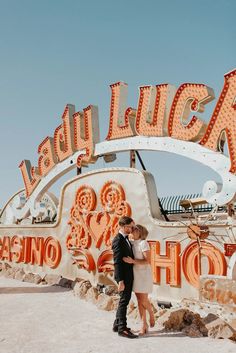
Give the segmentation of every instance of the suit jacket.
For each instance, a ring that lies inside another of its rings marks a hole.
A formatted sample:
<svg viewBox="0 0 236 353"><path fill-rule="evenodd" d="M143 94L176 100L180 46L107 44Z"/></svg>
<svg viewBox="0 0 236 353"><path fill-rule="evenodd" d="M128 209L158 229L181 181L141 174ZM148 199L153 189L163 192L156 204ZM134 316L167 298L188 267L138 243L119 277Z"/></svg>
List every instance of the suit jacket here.
<svg viewBox="0 0 236 353"><path fill-rule="evenodd" d="M114 265L115 273L114 271L115 280L118 282L124 280L122 281L128 282L133 281L133 264L129 264L124 262L121 258L129 256L133 258L135 258L134 257L131 245L130 247L129 245L124 237L121 233L118 233L113 240L112 245L113 255L114 261Z"/></svg>

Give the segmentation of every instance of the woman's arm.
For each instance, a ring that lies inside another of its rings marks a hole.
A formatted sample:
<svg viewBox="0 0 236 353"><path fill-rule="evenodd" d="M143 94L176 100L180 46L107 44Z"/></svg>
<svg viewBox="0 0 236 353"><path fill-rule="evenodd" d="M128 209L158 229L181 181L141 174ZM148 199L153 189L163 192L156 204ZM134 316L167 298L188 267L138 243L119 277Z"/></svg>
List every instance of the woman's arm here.
<svg viewBox="0 0 236 353"><path fill-rule="evenodd" d="M150 250L146 250L148 251L143 251L143 253L144 259L134 259L130 257L123 257L123 261L127 263L134 264L139 264L143 265L150 264L151 262L151 254Z"/></svg>

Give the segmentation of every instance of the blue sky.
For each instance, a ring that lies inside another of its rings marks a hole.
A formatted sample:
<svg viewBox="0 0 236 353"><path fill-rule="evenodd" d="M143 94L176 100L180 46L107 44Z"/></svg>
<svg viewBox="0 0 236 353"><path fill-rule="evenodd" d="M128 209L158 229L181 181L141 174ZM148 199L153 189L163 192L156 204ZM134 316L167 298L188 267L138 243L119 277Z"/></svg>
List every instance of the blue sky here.
<svg viewBox="0 0 236 353"><path fill-rule="evenodd" d="M75 104L78 111L90 104L98 105L102 140L106 136L109 118L110 84L119 81L125 81L129 86L129 106L137 107L138 86L148 84L171 83L177 87L184 82L204 83L213 88L217 99L222 87L225 73L236 67L236 27L235 22L236 4L234 0L219 0L173 1L147 0L143 1L121 0L117 1L109 0L92 1L70 0L33 1L25 0L0 0L0 127L0 161L1 165L0 180L0 208L11 195L24 185L18 167L22 159L30 159L33 165L37 164L37 146L47 135L53 135L55 128L60 124L64 106L68 103ZM173 155L154 152L142 154L147 168L155 175L159 196L192 192L200 192L205 181L216 177L213 172L195 162ZM208 121L216 102L216 98L207 108L202 118ZM122 155L116 164L128 166L128 155ZM55 192L64 181L76 173L74 172L56 184ZM98 161L97 168L104 166L103 161Z"/></svg>

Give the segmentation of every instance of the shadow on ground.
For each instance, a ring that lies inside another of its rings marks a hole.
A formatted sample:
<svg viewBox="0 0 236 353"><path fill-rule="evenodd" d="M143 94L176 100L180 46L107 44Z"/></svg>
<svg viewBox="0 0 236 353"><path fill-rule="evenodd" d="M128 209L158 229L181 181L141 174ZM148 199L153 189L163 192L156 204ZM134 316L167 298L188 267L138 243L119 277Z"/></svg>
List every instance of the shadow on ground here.
<svg viewBox="0 0 236 353"><path fill-rule="evenodd" d="M145 338L156 337L160 338L173 337L187 337L186 334L185 334L181 332L168 332L163 329L159 329L161 330L150 331L146 334L142 336L139 336L139 338ZM138 333L138 331L136 332L135 330L135 333ZM201 337L204 338L206 337Z"/></svg>
<svg viewBox="0 0 236 353"><path fill-rule="evenodd" d="M35 293L51 293L62 292L66 292L72 290L69 288L64 288L60 286L54 285L53 286L41 287L0 287L0 294L25 294L30 293L28 294Z"/></svg>

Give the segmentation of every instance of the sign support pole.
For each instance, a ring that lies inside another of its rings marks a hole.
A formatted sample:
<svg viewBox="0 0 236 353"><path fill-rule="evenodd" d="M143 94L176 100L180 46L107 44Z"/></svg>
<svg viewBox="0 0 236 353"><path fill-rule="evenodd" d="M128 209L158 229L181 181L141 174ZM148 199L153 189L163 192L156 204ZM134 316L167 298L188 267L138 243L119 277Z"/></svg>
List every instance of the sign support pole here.
<svg viewBox="0 0 236 353"><path fill-rule="evenodd" d="M130 168L135 168L136 164L136 161L135 150L131 150L130 153Z"/></svg>

